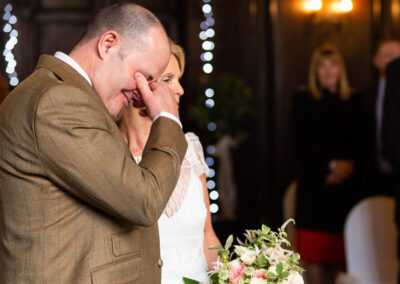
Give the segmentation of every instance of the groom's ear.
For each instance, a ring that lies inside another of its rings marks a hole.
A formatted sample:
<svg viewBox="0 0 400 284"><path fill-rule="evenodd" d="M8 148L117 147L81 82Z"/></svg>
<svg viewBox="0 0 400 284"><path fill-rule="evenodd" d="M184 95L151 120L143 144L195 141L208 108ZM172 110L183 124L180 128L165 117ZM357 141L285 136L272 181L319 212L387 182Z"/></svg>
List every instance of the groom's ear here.
<svg viewBox="0 0 400 284"><path fill-rule="evenodd" d="M121 47L121 40L119 34L115 31L107 31L100 37L98 43L97 47L99 56L102 60L106 60L106 59L114 54L119 52Z"/></svg>

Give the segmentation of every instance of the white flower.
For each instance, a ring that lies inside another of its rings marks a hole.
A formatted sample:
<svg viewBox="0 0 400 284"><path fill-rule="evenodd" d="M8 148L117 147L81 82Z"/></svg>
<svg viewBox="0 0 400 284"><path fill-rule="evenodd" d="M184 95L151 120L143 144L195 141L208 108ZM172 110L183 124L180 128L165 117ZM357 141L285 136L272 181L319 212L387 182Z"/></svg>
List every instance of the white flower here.
<svg viewBox="0 0 400 284"><path fill-rule="evenodd" d="M249 252L241 256L240 259L247 265L251 265L255 262L257 255L258 254L254 251L249 251Z"/></svg>
<svg viewBox="0 0 400 284"><path fill-rule="evenodd" d="M241 260L247 265L252 265L255 261L257 256L257 252L255 251L249 250L248 248L241 246L235 246L235 252L239 255Z"/></svg>
<svg viewBox="0 0 400 284"><path fill-rule="evenodd" d="M250 282L250 284L267 284L267 281L265 279L259 278L252 278Z"/></svg>
<svg viewBox="0 0 400 284"><path fill-rule="evenodd" d="M230 266L232 269L236 269L241 266L241 261L240 263L239 259L235 259L229 262Z"/></svg>
<svg viewBox="0 0 400 284"><path fill-rule="evenodd" d="M276 269L277 269L275 265L272 265L268 268L268 272L272 272L273 274L277 275L277 273Z"/></svg>
<svg viewBox="0 0 400 284"><path fill-rule="evenodd" d="M235 246L235 250L236 254L239 254L237 255L241 256L249 252L249 249L243 246Z"/></svg>
<svg viewBox="0 0 400 284"><path fill-rule="evenodd" d="M293 272L289 275L288 279L283 281L282 284L304 284L304 281L302 276L297 272Z"/></svg>

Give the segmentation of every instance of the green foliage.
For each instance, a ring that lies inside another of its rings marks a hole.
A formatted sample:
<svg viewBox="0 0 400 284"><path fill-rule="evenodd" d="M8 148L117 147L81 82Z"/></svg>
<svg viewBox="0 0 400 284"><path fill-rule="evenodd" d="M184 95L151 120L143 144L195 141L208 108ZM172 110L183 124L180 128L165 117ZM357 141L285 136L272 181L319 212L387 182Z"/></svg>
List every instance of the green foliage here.
<svg viewBox="0 0 400 284"><path fill-rule="evenodd" d="M214 274L210 276L211 281L213 281L213 283L219 283L219 274L217 273ZM186 282L185 284L187 284Z"/></svg>
<svg viewBox="0 0 400 284"><path fill-rule="evenodd" d="M217 129L212 134L214 142L220 139L225 135L229 135L239 144L247 138L248 134L248 128L252 119L256 113L256 109L255 100L248 85L241 79L235 76L229 75L220 75L200 87L197 99L192 107L189 111L189 118L201 129L206 129L208 124L212 121L216 123ZM214 108L209 108L205 106L205 102L208 98L204 95L206 88L212 88L214 91L213 99L215 103Z"/></svg>
<svg viewBox="0 0 400 284"><path fill-rule="evenodd" d="M219 249L217 250L223 249L223 247L219 245L217 245L207 248L212 250Z"/></svg>
<svg viewBox="0 0 400 284"><path fill-rule="evenodd" d="M185 284L199 284L201 283L195 280L184 277L183 276L183 280Z"/></svg>
<svg viewBox="0 0 400 284"><path fill-rule="evenodd" d="M266 257L263 254L257 259L256 263L256 267L261 268L267 268L269 267L269 263Z"/></svg>
<svg viewBox="0 0 400 284"><path fill-rule="evenodd" d="M233 235L230 235L227 240L225 246L225 250L229 250L229 249L231 246L233 242Z"/></svg>

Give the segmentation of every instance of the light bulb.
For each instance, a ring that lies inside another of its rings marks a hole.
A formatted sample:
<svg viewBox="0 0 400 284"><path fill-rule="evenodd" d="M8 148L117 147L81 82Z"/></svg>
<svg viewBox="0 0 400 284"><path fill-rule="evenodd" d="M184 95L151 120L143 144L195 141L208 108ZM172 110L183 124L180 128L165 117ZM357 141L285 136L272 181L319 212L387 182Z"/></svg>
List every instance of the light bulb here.
<svg viewBox="0 0 400 284"><path fill-rule="evenodd" d="M341 11L346 12L350 12L353 8L353 4L351 0L342 0L340 4L340 7Z"/></svg>
<svg viewBox="0 0 400 284"><path fill-rule="evenodd" d="M303 4L306 10L314 11L318 11L322 9L323 4L321 0L309 0Z"/></svg>

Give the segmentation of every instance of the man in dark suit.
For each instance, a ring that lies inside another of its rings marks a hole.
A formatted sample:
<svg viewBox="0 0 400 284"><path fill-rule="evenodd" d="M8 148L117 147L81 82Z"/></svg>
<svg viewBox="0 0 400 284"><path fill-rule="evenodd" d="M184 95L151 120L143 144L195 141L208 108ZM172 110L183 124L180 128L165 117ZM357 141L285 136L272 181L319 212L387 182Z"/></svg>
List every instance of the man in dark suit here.
<svg viewBox="0 0 400 284"><path fill-rule="evenodd" d="M400 59L396 59L387 66L387 81L385 95L385 101L384 105L385 113L383 121L383 151L390 160L393 167L394 177L394 195L396 203L395 218L396 224L400 232ZM400 236L399 234L398 245L398 257L400 260Z"/></svg>
<svg viewBox="0 0 400 284"><path fill-rule="evenodd" d="M370 176L373 180L368 183L369 190L368 195L383 195L393 195L394 180L393 179L393 171L391 163L382 153L382 122L384 111L383 102L384 102L386 82L386 68L389 63L395 59L400 57L400 42L393 39L387 39L380 42L373 59L373 63L378 72L379 76L376 84L369 88L365 95L365 102L367 113L369 117L369 130L370 135L369 142L371 150L370 151L370 165L372 173Z"/></svg>

